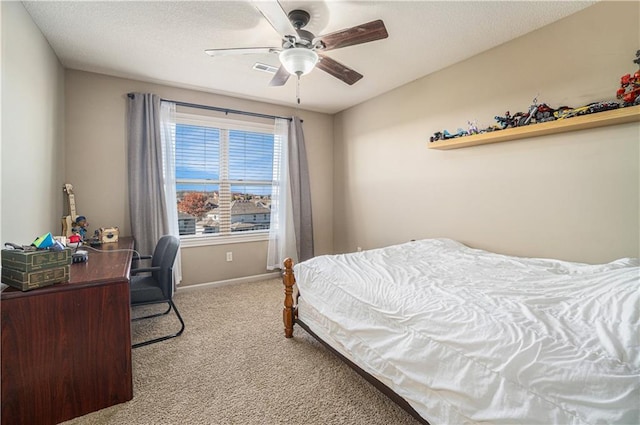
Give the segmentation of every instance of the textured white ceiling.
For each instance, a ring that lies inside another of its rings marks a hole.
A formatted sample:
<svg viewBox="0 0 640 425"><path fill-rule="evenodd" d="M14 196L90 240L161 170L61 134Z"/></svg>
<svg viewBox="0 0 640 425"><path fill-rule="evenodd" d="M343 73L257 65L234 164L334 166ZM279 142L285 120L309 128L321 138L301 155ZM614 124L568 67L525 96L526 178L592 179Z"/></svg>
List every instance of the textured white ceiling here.
<svg viewBox="0 0 640 425"><path fill-rule="evenodd" d="M278 56L274 54L210 57L204 53L204 49L219 48L280 46L281 38L249 0L230 1L28 1L23 3L65 67L160 83L287 105L295 105L296 93L295 77L283 87L268 87L272 74L251 69L256 62L279 66ZM316 68L300 80L301 108L328 113L335 113L532 31L581 10L596 2L568 1L313 1L281 0L283 10L304 9L311 13L311 20L305 29L316 35L326 34L377 19L383 19L389 34L387 39L327 52L326 55L365 75L352 87Z"/></svg>

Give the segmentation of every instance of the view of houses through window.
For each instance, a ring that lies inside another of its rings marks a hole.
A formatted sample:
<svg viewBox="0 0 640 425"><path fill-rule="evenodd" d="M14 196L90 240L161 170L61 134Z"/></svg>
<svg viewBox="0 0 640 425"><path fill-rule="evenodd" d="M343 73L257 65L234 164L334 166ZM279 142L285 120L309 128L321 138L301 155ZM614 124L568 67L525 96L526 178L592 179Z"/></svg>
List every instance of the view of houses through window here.
<svg viewBox="0 0 640 425"><path fill-rule="evenodd" d="M269 229L270 219L271 193L273 181L274 137L272 126L236 121L204 118L180 114L177 119L176 132L176 184L179 231L180 235L211 236L231 235L235 232L263 232Z"/></svg>

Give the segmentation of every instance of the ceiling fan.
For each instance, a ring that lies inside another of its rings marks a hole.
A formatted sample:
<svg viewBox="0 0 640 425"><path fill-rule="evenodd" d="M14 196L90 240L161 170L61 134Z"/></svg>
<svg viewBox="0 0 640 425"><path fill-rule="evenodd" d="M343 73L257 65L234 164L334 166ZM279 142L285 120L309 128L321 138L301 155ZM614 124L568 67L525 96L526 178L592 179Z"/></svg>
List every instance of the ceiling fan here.
<svg viewBox="0 0 640 425"><path fill-rule="evenodd" d="M225 48L204 50L211 56L219 56L245 54L278 53L281 65L270 82L270 86L283 86L291 75L301 76L306 74L316 67L350 85L354 84L364 77L360 73L323 54L323 52L383 39L389 36L382 20L377 20L328 34L317 37L310 32L303 29L308 23L311 15L306 11L298 9L291 11L287 14L277 0L270 1L254 1L255 6L282 37L282 47Z"/></svg>

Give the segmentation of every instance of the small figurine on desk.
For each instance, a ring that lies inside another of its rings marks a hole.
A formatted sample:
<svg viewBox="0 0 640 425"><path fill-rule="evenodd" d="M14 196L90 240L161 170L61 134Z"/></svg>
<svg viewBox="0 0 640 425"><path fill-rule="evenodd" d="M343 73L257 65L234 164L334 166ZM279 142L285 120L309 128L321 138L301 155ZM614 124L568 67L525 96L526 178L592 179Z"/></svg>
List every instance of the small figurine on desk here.
<svg viewBox="0 0 640 425"><path fill-rule="evenodd" d="M84 242L86 235L87 231L88 223L85 216L77 216L72 230L74 234L78 234Z"/></svg>
<svg viewBox="0 0 640 425"><path fill-rule="evenodd" d="M80 235L78 234L73 234L67 238L67 242L66 243L67 247L76 248L77 248L82 245L82 241Z"/></svg>
<svg viewBox="0 0 640 425"><path fill-rule="evenodd" d="M102 242L100 239L100 231L99 229L95 229L93 237L89 240L89 244L93 247L99 246L103 243Z"/></svg>

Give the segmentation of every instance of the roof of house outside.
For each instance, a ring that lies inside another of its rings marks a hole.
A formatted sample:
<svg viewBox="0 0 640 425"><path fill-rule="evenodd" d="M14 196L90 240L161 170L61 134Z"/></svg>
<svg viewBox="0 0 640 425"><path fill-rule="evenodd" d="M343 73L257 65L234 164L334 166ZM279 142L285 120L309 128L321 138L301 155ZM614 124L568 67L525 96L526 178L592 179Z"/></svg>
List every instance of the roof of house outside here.
<svg viewBox="0 0 640 425"><path fill-rule="evenodd" d="M237 200L233 202L231 208L231 215L252 214L269 214L271 210L260 203L255 203L251 201L247 200Z"/></svg>
<svg viewBox="0 0 640 425"><path fill-rule="evenodd" d="M196 217L190 214L178 211L178 219L195 219Z"/></svg>
<svg viewBox="0 0 640 425"><path fill-rule="evenodd" d="M256 223L235 222L231 224L231 230L234 231L250 230L254 230L256 226Z"/></svg>

